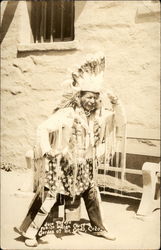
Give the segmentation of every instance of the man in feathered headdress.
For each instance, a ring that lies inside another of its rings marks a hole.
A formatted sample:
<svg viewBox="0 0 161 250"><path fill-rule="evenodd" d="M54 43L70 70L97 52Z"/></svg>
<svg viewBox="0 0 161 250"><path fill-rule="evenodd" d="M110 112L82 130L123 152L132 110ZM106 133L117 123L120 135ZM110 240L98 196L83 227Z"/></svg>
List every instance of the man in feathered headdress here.
<svg viewBox="0 0 161 250"><path fill-rule="evenodd" d="M72 72L72 77L70 82L72 93L65 95L63 100L50 117L39 126L37 132L37 145L39 145L39 150L35 151L35 159L42 157L45 167L45 178L43 183L43 187L46 191L44 200L37 214L35 212L32 221L25 226L26 218L20 228L21 233L27 238L26 245L31 246L37 245L36 237L37 233L47 216L56 201L56 197L58 193L69 197L74 201L76 197L83 197L88 214L93 229L93 234L97 236L101 236L110 240L114 240L116 238L110 234L103 224L99 199L99 192L97 186L97 173L99 162L102 156L106 154L109 162L114 153L113 142L109 143L111 139L111 134L114 130L113 128L117 126L122 127L126 122L125 117L120 102L116 96L102 92L103 76L105 65L105 56L99 55L88 59L74 72ZM110 109L103 106L109 101L110 105ZM108 137L108 143L105 142Z"/></svg>

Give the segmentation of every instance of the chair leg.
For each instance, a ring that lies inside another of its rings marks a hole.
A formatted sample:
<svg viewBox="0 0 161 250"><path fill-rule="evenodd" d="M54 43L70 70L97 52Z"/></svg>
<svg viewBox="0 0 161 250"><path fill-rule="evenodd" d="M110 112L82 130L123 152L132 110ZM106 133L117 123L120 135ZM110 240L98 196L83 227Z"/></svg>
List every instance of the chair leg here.
<svg viewBox="0 0 161 250"><path fill-rule="evenodd" d="M139 208L137 212L137 215L147 216L153 212L153 210L157 208L159 203L159 196L157 200L155 200L155 196L157 180L157 172L159 172L159 164L147 162L145 163L144 164L142 169L143 175L143 192L142 197Z"/></svg>
<svg viewBox="0 0 161 250"><path fill-rule="evenodd" d="M34 157L33 155L33 153L34 155L33 150L30 150L26 152L25 156L27 168L30 169L32 168L32 161Z"/></svg>

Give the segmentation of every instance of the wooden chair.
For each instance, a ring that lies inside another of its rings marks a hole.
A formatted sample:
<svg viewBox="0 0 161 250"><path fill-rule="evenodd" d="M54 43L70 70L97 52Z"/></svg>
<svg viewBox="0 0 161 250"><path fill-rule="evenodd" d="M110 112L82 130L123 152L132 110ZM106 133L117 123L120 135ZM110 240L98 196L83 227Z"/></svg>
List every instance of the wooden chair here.
<svg viewBox="0 0 161 250"><path fill-rule="evenodd" d="M147 216L151 214L154 210L160 208L160 163L155 163L148 162L144 163L142 168L143 180L143 192L141 200L137 213L138 216Z"/></svg>

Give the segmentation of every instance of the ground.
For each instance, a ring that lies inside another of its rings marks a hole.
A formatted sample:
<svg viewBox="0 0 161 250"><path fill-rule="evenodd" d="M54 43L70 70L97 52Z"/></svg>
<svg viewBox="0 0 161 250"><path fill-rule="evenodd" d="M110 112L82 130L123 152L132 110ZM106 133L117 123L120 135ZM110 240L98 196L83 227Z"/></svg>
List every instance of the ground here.
<svg viewBox="0 0 161 250"><path fill-rule="evenodd" d="M85 233L77 233L74 235L68 235L58 238L53 235L49 235L42 237L40 243L36 249L42 249L46 250L51 249L100 249L100 250L107 249L109 250L114 249L122 250L129 249L147 250L156 249L160 249L160 209L153 212L151 216L147 217L143 220L136 218L136 212L139 205L139 201L135 201L131 199L120 198L107 195L102 196L102 205L104 212L104 221L111 232L115 234L117 238L116 241L111 241ZM16 226L19 226L27 211L28 207L33 195L30 192L20 191L20 189L29 190L31 186L31 172L28 170L19 170L8 172L1 170L1 249L7 249L16 250L29 249L25 245L22 238L12 229ZM88 217L82 200L82 204L81 211L82 209L81 217L88 220Z"/></svg>

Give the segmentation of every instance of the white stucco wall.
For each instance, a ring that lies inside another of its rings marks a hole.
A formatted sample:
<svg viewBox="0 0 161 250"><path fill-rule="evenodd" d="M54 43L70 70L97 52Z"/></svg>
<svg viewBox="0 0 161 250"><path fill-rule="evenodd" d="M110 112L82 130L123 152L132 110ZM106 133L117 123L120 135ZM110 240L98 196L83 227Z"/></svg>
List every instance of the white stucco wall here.
<svg viewBox="0 0 161 250"><path fill-rule="evenodd" d="M36 127L51 113L62 92L62 84L69 74L69 68L74 68L82 59L87 53L94 53L100 50L104 52L106 57L105 88L110 88L119 95L124 104L127 115L128 125L137 128L159 131L160 89L160 44L159 1L87 1L86 3L81 1L76 1L75 32L79 45L77 50L69 51L18 52L17 47L20 42L29 42L29 26L28 13L22 5L26 6L26 1L3 1L1 4L2 33L4 37L1 48L1 86L2 90L1 99L1 106L2 160L12 162L20 166L24 166L24 153L34 144Z"/></svg>

